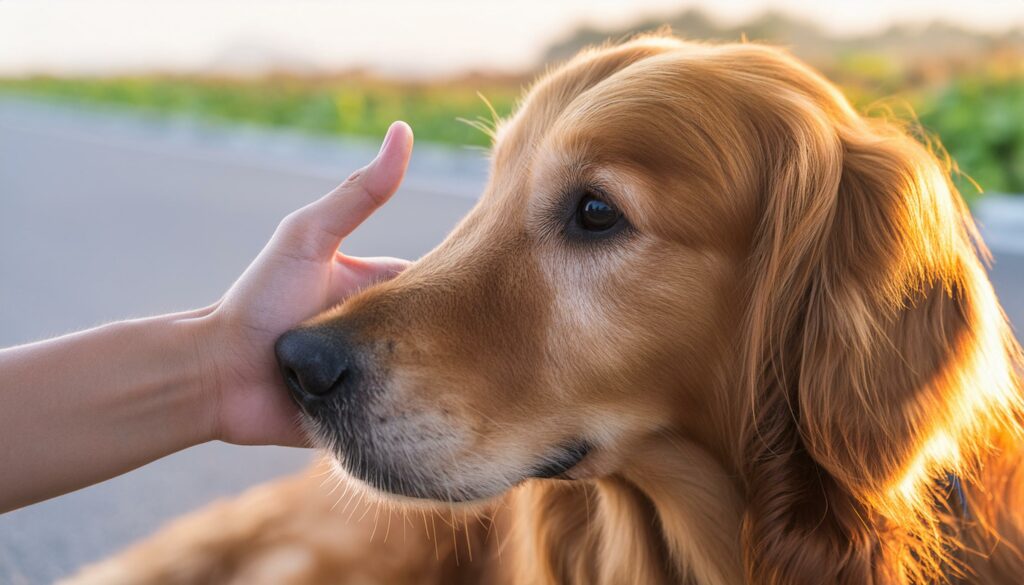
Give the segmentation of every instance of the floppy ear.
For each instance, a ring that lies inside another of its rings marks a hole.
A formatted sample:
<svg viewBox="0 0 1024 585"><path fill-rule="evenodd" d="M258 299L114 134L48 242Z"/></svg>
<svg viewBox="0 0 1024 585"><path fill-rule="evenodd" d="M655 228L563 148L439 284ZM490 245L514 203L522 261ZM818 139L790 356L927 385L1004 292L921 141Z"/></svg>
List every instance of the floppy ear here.
<svg viewBox="0 0 1024 585"><path fill-rule="evenodd" d="M837 95L823 87L809 96L803 79L801 91L780 90L775 98L776 119L763 132L761 149L769 153L759 228L755 237L745 360L751 419L744 447L749 503L744 529L748 574L752 583L855 583L928 582L943 570L943 540L931 480L967 469L992 429L1008 423L1016 398L1011 362L1016 350L975 249L976 234L970 216L935 156L896 127L858 117Z"/></svg>

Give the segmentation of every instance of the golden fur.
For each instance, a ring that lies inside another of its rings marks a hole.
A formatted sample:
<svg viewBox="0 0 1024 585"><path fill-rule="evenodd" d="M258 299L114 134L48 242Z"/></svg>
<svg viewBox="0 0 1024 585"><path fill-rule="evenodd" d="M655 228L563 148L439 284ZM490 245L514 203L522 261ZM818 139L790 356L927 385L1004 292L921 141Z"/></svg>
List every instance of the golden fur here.
<svg viewBox="0 0 1024 585"><path fill-rule="evenodd" d="M1024 480L1021 469L1021 354L978 257L985 253L968 212L938 158L895 123L860 116L830 83L782 51L754 44L707 45L651 36L586 52L541 78L496 134L491 180L481 201L442 245L394 280L369 289L308 325L344 332L382 367L372 434L378 454L416 462L403 474L376 479L376 489L352 478L332 494L317 472L258 488L236 500L212 506L71 580L76 583L603 583L792 584L1017 583L1024 574ZM604 242L566 242L561 201L587 189L598 189L625 214L631 229ZM582 436L595 447L567 476L571 481L522 479L555 446ZM474 502L449 505L381 495L407 489L406 483ZM310 425L345 468L347 454L322 426ZM961 510L951 477L963 484L967 507Z"/></svg>

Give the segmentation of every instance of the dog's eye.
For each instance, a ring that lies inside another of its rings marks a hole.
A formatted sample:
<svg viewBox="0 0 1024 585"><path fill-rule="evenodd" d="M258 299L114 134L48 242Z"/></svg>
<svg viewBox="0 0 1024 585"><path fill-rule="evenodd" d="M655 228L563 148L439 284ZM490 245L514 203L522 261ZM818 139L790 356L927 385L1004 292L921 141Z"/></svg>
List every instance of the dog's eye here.
<svg viewBox="0 0 1024 585"><path fill-rule="evenodd" d="M591 194L587 194L580 202L577 212L577 220L580 226L587 231L598 232L605 231L616 225L621 217L621 213L611 205L606 202L601 200Z"/></svg>

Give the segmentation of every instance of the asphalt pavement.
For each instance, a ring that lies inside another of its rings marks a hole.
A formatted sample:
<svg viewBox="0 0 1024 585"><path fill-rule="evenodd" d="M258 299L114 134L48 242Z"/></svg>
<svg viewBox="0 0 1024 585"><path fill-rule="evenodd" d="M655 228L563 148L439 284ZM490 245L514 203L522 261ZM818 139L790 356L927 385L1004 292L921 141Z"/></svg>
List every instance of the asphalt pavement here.
<svg viewBox="0 0 1024 585"><path fill-rule="evenodd" d="M115 320L204 306L216 300L261 248L282 216L325 192L375 154L377 144L305 136L250 127L229 127L4 99L0 99L0 347L35 340ZM47 583L150 533L167 520L262 481L299 470L312 459L309 450L262 447L239 447L216 443L185 450L105 483L0 516L0 584ZM480 153L418 144L407 182L398 195L345 243L344 250L352 254L418 257L434 246L472 205L486 177L487 162ZM1000 237L1012 244L997 248L993 279L1012 320L1024 325L1024 250L1015 250L1014 227L1003 227Z"/></svg>
<svg viewBox="0 0 1024 585"><path fill-rule="evenodd" d="M27 342L116 320L205 306L216 300L259 251L283 216L324 193L376 154L376 143L328 140L250 128L230 128L0 100L0 347ZM102 484L0 516L0 584L48 583L149 534L167 520L255 484L305 467L313 456L308 450L267 447L240 447L215 442L181 452ZM473 204L486 174L486 161L480 153L416 145L416 163L395 198L346 241L343 249L350 254L417 258L439 242Z"/></svg>

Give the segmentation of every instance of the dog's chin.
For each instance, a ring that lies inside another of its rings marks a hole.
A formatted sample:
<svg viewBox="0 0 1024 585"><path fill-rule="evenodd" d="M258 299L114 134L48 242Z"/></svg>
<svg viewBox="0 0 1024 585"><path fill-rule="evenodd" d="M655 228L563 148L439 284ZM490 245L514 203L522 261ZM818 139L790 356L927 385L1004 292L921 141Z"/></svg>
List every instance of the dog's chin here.
<svg viewBox="0 0 1024 585"><path fill-rule="evenodd" d="M457 486L449 485L435 481L414 480L396 472L376 474L367 474L365 466L348 465L349 458L342 454L330 454L330 461L336 473L357 485L368 494L389 502L414 506L430 506L440 504L473 506L486 503L502 495L519 482L515 481L499 480L478 486L463 483ZM429 474L425 468L419 475Z"/></svg>
<svg viewBox="0 0 1024 585"><path fill-rule="evenodd" d="M356 482L369 492L393 502L419 505L440 503L473 505L482 504L502 495L509 489L527 480L534 479L572 479L570 472L580 464L593 449L590 443L574 440L555 449L552 454L538 457L538 463L523 472L510 472L508 476L493 478L479 485L463 482L452 485L437 481L444 476L438 473L432 474L427 467L416 469L416 477L388 467L367 457L336 452L331 455L332 463L336 471Z"/></svg>

